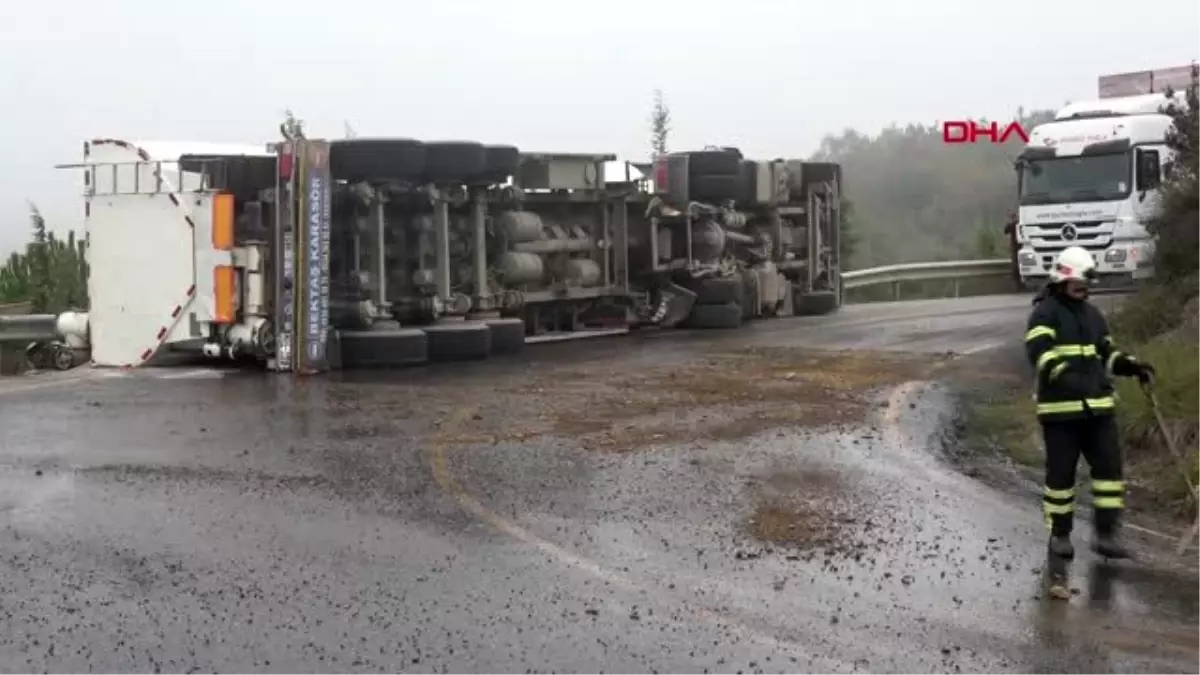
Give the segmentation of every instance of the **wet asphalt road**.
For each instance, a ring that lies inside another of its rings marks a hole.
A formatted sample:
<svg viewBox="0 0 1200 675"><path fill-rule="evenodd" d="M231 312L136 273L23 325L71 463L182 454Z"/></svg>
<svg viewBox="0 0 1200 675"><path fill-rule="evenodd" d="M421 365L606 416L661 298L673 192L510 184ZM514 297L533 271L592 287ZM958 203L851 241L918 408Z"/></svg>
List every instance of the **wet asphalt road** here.
<svg viewBox="0 0 1200 675"><path fill-rule="evenodd" d="M857 429L769 429L750 439L669 444L624 454L593 452L559 436L471 441L473 431L501 419L540 415L520 394L534 373L552 373L580 358L617 370L685 360L717 341L925 353L978 352L1019 340L1029 299L1004 297L850 307L835 317L771 321L728 336L655 335L536 347L518 361L308 380L187 370L122 374L80 370L71 381L0 384L0 671L448 671L1197 672L1197 582L1194 564L1179 570L1160 560L1114 568L1094 564L1083 546L1073 569L1079 594L1070 604L1040 600L1043 536L1036 500L1002 493L955 471L942 441L953 405L935 376L878 391L873 416ZM804 498L836 533L835 544L801 547L773 544L751 536L757 505L781 493Z"/></svg>

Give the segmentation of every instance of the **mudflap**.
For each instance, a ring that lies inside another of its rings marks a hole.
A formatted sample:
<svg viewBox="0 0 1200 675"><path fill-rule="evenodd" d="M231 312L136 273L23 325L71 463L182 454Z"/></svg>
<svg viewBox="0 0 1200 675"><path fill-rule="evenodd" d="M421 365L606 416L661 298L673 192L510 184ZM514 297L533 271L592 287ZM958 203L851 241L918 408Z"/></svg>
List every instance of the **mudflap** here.
<svg viewBox="0 0 1200 675"><path fill-rule="evenodd" d="M673 328L682 322L690 315L698 297L696 293L673 283L669 283L659 288L657 309L651 322L665 328Z"/></svg>

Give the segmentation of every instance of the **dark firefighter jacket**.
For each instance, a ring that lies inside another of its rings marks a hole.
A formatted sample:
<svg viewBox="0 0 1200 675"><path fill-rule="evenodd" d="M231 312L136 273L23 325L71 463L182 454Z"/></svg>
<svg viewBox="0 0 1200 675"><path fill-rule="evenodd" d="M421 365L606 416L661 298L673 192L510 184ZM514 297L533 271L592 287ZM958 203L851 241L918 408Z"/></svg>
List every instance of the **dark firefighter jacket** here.
<svg viewBox="0 0 1200 675"><path fill-rule="evenodd" d="M1113 376L1132 376L1138 373L1138 363L1136 359L1117 350L1113 344L1106 321L1100 311L1088 302L1073 299L1049 289L1039 294L1029 320L1025 340L1027 356L1035 371L1037 411L1039 419L1044 422L1110 415L1114 412Z"/></svg>

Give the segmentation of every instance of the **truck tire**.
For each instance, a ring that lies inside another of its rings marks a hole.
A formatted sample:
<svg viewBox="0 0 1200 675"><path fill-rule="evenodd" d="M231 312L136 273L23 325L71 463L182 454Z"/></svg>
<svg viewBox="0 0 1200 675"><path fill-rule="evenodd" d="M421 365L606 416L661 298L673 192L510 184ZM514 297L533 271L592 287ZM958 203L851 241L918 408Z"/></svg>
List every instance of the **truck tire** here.
<svg viewBox="0 0 1200 675"><path fill-rule="evenodd" d="M400 138L357 138L332 141L330 145L330 168L333 178L352 182L399 180L418 180L425 168L426 149L424 144L417 140Z"/></svg>
<svg viewBox="0 0 1200 675"><path fill-rule="evenodd" d="M741 303L744 296L743 279L736 277L711 277L700 279L692 289L697 295L696 304L719 305L730 303Z"/></svg>
<svg viewBox="0 0 1200 675"><path fill-rule="evenodd" d="M738 199L741 180L738 173L726 175L704 175L692 177L689 182L689 195L691 199L704 202L722 202L728 200L734 200Z"/></svg>
<svg viewBox="0 0 1200 675"><path fill-rule="evenodd" d="M688 169L690 178L696 178L702 176L737 176L739 172L739 165L742 158L741 153L735 147L722 150L697 151L688 153Z"/></svg>
<svg viewBox="0 0 1200 675"><path fill-rule="evenodd" d="M67 344L55 343L50 346L50 361L55 370L64 371L74 368L77 364L75 350L71 349Z"/></svg>
<svg viewBox="0 0 1200 675"><path fill-rule="evenodd" d="M422 327L428 339L429 360L436 362L483 360L491 354L491 332L484 322L470 321L437 324Z"/></svg>
<svg viewBox="0 0 1200 675"><path fill-rule="evenodd" d="M334 328L353 332L367 330L370 326L370 322L366 320L359 308L359 301L355 300L349 301L334 299L329 303L330 323ZM339 297L335 294L330 293L335 298Z"/></svg>
<svg viewBox="0 0 1200 675"><path fill-rule="evenodd" d="M428 342L426 334L419 329L400 328L395 330L363 331L336 331L336 342L340 347L340 365L342 369L391 368L423 364L428 361Z"/></svg>
<svg viewBox="0 0 1200 675"><path fill-rule="evenodd" d="M807 293L797 293L794 297L794 311L797 316L813 316L826 315L837 311L841 304L839 294L833 291L818 291Z"/></svg>
<svg viewBox="0 0 1200 675"><path fill-rule="evenodd" d="M485 321L491 333L490 337L492 354L516 354L522 352L525 345L526 326L524 320L517 318L498 318Z"/></svg>
<svg viewBox="0 0 1200 675"><path fill-rule="evenodd" d="M724 303L726 304L695 305L687 322L688 327L702 329L731 329L741 327L743 320L743 309L738 303Z"/></svg>
<svg viewBox="0 0 1200 675"><path fill-rule="evenodd" d="M447 141L426 143L425 170L425 178L434 183L453 182L464 182L476 176L482 175L485 171L487 154L484 146L476 142Z"/></svg>
<svg viewBox="0 0 1200 675"><path fill-rule="evenodd" d="M480 178L489 183L502 183L517 172L520 161L520 150L514 146L500 145L489 145L484 147L485 151L485 164L484 171Z"/></svg>

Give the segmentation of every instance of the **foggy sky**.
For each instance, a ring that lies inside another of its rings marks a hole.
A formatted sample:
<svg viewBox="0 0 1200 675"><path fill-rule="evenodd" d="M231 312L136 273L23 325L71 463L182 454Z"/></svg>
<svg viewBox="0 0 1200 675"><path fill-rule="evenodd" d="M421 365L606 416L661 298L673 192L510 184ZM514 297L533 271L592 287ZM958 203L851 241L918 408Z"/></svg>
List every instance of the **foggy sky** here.
<svg viewBox="0 0 1200 675"><path fill-rule="evenodd" d="M1002 3L941 0L812 2L807 0L612 0L589 3L571 0L317 2L313 0L207 0L203 3L109 0L98 2L9 3L0 48L0 253L21 246L27 237L27 198L38 204L52 227L61 230L82 225L81 174L52 169L53 164L81 161L82 141L94 137L263 143L277 139L277 125L286 107L306 121L310 137L341 137L346 122L361 136L390 135L427 139L513 143L527 150L617 152L622 158L643 159L648 150L647 120L654 88L662 88L674 119L670 146L736 145L752 156L803 156L813 151L824 134L850 127L873 133L890 124L977 116L1008 120L1019 105L1034 109L1094 97L1097 74L1188 64L1200 54L1200 4L1193 0L1153 0L1132 5L1114 0L1012 0Z"/></svg>

